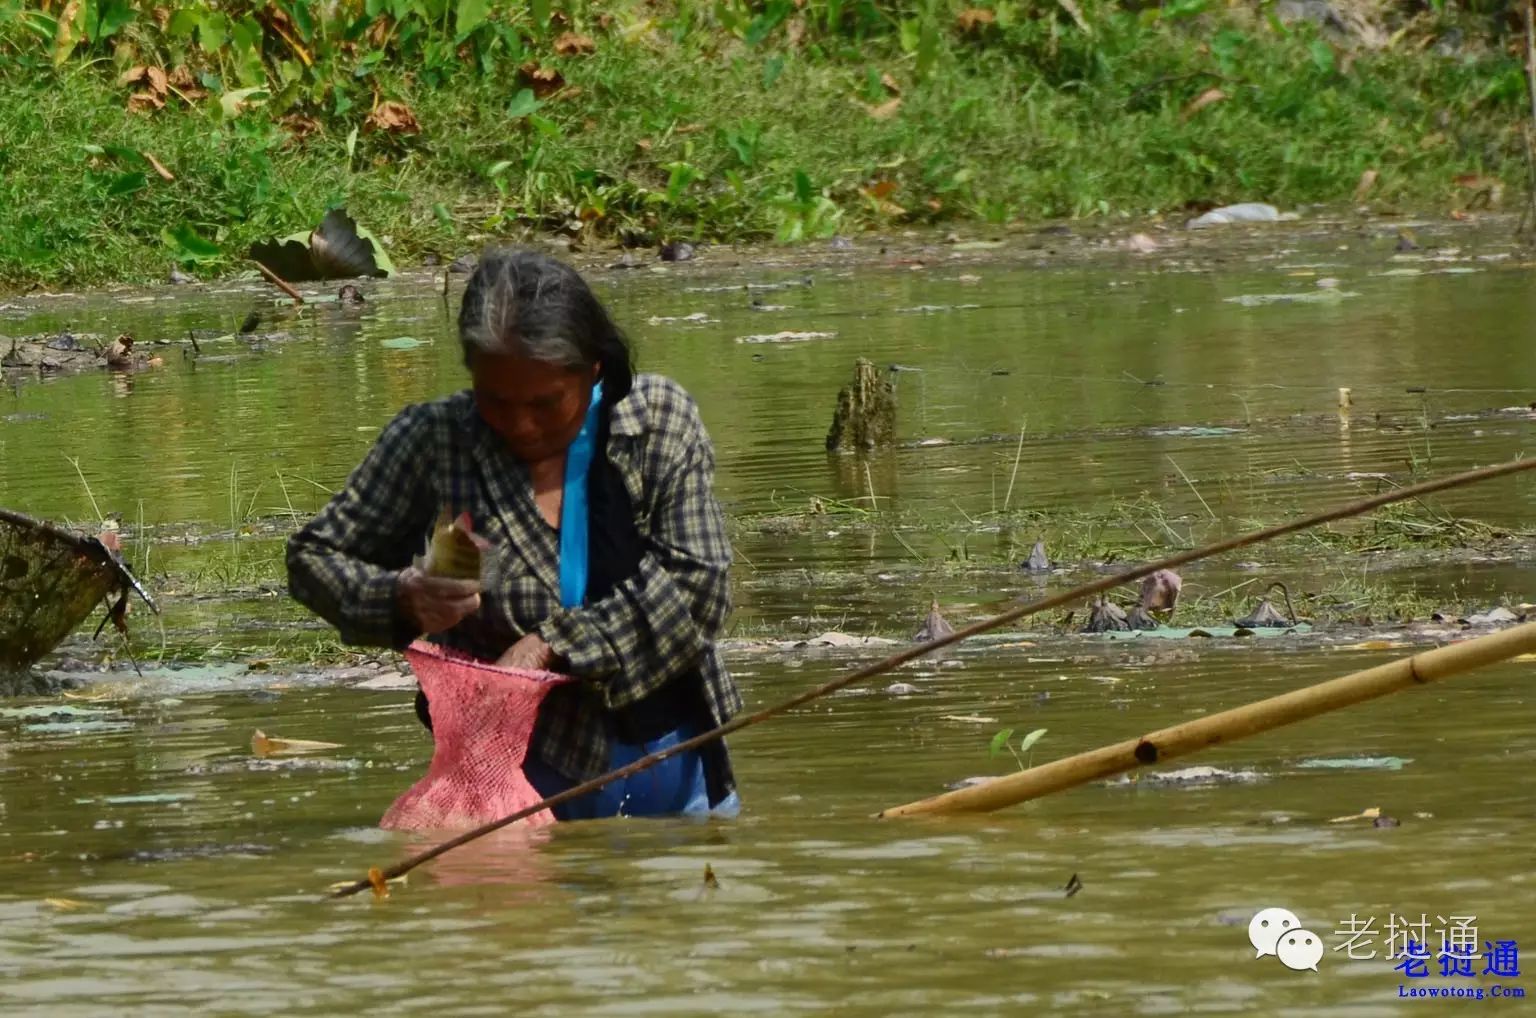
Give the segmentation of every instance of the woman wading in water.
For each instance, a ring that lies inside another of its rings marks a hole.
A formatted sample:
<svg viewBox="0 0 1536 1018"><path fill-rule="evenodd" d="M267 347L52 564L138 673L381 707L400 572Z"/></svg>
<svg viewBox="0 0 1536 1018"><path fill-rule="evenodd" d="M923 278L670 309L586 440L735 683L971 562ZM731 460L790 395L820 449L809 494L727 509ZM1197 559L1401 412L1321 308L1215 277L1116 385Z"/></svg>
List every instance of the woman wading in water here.
<svg viewBox="0 0 1536 1018"><path fill-rule="evenodd" d="M337 627L346 643L402 648L423 634L446 646L507 667L556 670L580 680L553 688L540 710L524 772L546 797L724 722L743 704L714 644L729 612L729 545L713 488L713 450L692 398L669 378L634 374L628 342L580 276L572 268L540 254L488 252L468 283L458 323L471 389L400 411L336 497L288 543L287 564L293 596ZM724 743L716 742L556 808L559 819L733 811L740 807ZM443 508L470 514L476 532L491 542L480 581L430 577L411 564ZM416 711L430 728L430 706L419 692Z"/></svg>

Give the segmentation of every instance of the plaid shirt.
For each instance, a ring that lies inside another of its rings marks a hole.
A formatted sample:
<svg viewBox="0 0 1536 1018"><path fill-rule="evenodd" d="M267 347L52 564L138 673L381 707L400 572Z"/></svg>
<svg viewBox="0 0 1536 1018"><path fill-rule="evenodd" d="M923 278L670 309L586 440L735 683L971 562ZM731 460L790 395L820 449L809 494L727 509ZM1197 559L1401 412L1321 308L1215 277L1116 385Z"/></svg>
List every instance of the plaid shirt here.
<svg viewBox="0 0 1536 1018"><path fill-rule="evenodd" d="M638 571L601 600L571 610L560 607L558 532L544 521L536 507L528 472L479 416L469 391L405 408L393 419L339 494L287 544L287 564L292 595L337 627L344 642L402 648L418 636L396 608L397 574L422 551L441 508L470 512L476 531L490 540L479 612L434 639L485 659L494 659L525 633L537 632L581 682L555 690L542 706L531 752L570 779L585 780L608 770L609 728L604 712L634 703L676 676L701 672L704 698L717 725L742 709L742 699L714 644L730 610L728 572L731 556L722 513L712 491L714 453L694 402L678 384L659 376L639 375L630 393L612 407L607 455L622 476L646 550Z"/></svg>

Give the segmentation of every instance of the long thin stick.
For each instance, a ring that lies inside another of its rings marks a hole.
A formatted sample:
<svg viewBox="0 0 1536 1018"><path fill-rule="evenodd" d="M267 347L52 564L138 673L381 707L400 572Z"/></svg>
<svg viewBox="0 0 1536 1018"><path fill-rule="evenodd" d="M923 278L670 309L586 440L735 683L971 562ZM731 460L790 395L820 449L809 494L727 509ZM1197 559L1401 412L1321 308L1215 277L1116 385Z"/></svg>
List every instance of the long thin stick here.
<svg viewBox="0 0 1536 1018"><path fill-rule="evenodd" d="M1205 509L1212 520L1216 520L1217 516L1206 501L1188 476L1172 457L1173 456L1169 455L1167 457L1181 477L1195 495Z"/></svg>
<svg viewBox="0 0 1536 1018"><path fill-rule="evenodd" d="M882 811L878 818L993 811L1150 764L1166 761L1419 685L1435 682L1536 649L1535 621L1501 632L1446 646L1208 716L972 786Z"/></svg>
<svg viewBox="0 0 1536 1018"><path fill-rule="evenodd" d="M78 457L73 458L66 456L66 460L71 463L80 479L92 504L93 510L97 517L98 521L104 521L105 517L102 515L96 500L89 484L80 466Z"/></svg>
<svg viewBox="0 0 1536 1018"><path fill-rule="evenodd" d="M1002 511L1007 512L1011 502L1011 497L1020 463L1027 425L1027 417L1021 425L1016 451L1009 482Z"/></svg>
<svg viewBox="0 0 1536 1018"><path fill-rule="evenodd" d="M689 751L823 697L852 684L883 674L932 652L1029 616L1087 598L1149 575L1325 523L1359 515L1388 504L1536 468L1536 459L1512 461L1394 490L1307 517L1187 551L1084 584L1067 591L1022 605L934 640L914 646L748 715L741 715L713 729L573 787L516 812L459 835L385 869L384 879L393 879L438 856L542 810L557 806L640 772L668 758ZM347 897L372 886L371 881L362 878L329 894L332 898Z"/></svg>
<svg viewBox="0 0 1536 1018"><path fill-rule="evenodd" d="M301 305L305 303L302 294L291 285L280 277L272 270L262 263L253 259L253 262L261 272L263 276L294 300L295 304Z"/></svg>

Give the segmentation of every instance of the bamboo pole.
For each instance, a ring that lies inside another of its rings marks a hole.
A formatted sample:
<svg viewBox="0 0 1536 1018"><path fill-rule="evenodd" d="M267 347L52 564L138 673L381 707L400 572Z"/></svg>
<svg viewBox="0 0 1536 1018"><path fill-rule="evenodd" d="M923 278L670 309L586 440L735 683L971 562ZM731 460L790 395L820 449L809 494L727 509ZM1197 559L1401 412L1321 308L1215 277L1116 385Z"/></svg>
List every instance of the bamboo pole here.
<svg viewBox="0 0 1536 1018"><path fill-rule="evenodd" d="M878 818L994 811L1146 765L1166 761L1420 685L1435 682L1536 650L1536 621L1493 634L1459 642L1229 710L969 787L881 811Z"/></svg>
<svg viewBox="0 0 1536 1018"><path fill-rule="evenodd" d="M1383 506L1536 468L1536 459L1518 459L1392 490L1328 510L1173 555L1021 605L928 642L918 644L747 715L739 715L724 724L556 794L530 806L439 843L381 871L384 879L391 880L449 851L548 808L565 803L640 772L668 758L692 750L826 696L848 686L890 672L904 664L975 635L989 632L1025 617L1082 600L1141 579L1152 574L1327 523L1357 516ZM373 882L365 877L329 893L330 898L344 898L369 888Z"/></svg>
<svg viewBox="0 0 1536 1018"><path fill-rule="evenodd" d="M267 280L291 297L296 305L303 305L305 301L301 293L262 262L252 259L253 262Z"/></svg>

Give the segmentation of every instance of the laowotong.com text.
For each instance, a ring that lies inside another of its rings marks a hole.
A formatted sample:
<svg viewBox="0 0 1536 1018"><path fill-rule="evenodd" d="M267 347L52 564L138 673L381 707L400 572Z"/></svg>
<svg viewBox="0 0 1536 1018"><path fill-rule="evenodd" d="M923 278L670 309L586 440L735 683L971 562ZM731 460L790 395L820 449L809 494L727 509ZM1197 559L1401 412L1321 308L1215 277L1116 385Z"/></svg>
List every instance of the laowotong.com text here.
<svg viewBox="0 0 1536 1018"><path fill-rule="evenodd" d="M1480 1001L1489 998L1523 998L1527 995L1522 987L1501 986L1497 984L1487 988L1481 987L1424 987L1399 984L1397 995L1401 998L1430 999L1435 998L1460 998Z"/></svg>

